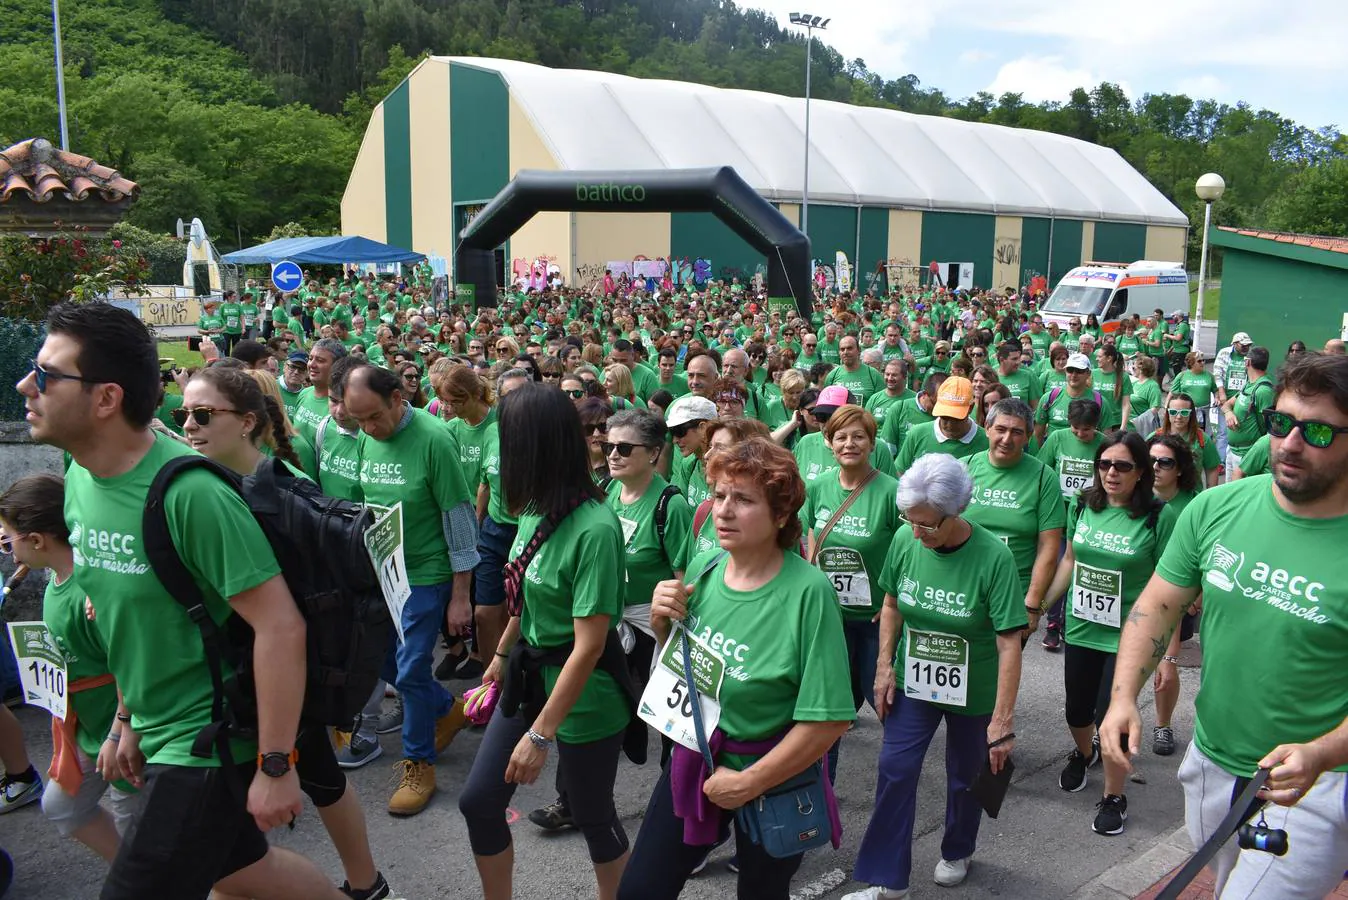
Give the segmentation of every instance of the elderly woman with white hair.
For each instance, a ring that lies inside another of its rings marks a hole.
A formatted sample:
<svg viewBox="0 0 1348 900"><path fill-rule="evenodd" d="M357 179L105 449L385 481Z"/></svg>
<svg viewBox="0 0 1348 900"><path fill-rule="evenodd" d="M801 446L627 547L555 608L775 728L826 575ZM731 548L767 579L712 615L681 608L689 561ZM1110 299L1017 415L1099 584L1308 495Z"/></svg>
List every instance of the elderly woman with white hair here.
<svg viewBox="0 0 1348 900"><path fill-rule="evenodd" d="M947 808L941 860L933 873L937 885L956 886L967 877L982 817L980 802L968 791L987 762L994 774L1001 771L1014 745L1014 711L1021 674L1020 630L1028 623L1013 553L995 534L963 517L975 487L963 463L945 454L930 454L920 458L900 479L897 498L906 526L895 535L878 582L886 594L880 622L879 657L874 691L876 710L884 725L874 809L858 854L853 877L871 887L846 895L845 900L876 900L908 897L918 781L928 745L943 719L946 724Z"/></svg>

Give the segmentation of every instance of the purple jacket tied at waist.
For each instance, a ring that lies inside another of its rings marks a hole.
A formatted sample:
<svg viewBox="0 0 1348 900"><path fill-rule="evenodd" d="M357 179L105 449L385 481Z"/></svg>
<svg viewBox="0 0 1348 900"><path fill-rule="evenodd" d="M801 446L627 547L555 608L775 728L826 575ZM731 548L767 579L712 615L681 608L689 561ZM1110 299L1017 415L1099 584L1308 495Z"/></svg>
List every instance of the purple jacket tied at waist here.
<svg viewBox="0 0 1348 900"><path fill-rule="evenodd" d="M706 797L703 788L709 775L702 754L676 743L670 763L670 781L674 813L683 821L683 842L691 847L716 844L723 810ZM782 735L752 743L731 740L718 728L713 731L708 742L713 759L723 752L739 755L763 756L781 741ZM836 797L827 771L828 759L824 758L821 781L832 830L832 844L835 849L840 849L842 830Z"/></svg>

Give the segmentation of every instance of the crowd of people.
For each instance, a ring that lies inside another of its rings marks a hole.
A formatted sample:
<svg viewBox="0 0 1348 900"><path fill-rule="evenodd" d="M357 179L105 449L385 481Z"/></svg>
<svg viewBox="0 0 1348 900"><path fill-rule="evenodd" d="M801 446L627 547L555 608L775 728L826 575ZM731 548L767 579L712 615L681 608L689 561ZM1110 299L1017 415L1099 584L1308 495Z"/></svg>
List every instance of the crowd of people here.
<svg viewBox="0 0 1348 900"><path fill-rule="evenodd" d="M502 296L498 308L433 303L428 271L397 279L343 274L282 298L249 284L205 309L199 369L162 370L154 337L132 314L103 303L55 307L31 373L19 383L33 439L66 451L66 474L24 477L0 496L0 538L17 563L51 571L43 617L69 668L71 712L52 729L58 751L45 783L27 755L15 716L0 709L0 813L40 800L51 823L110 862L101 897L389 898L347 771L381 757L380 734L399 734L401 758L387 813L415 817L437 794L435 761L468 726L484 729L458 800L486 900L511 897L515 856L505 812L517 785L534 783L555 751L557 800L528 815L538 827L582 833L601 900L675 898L733 832L739 898L786 899L805 850L778 844L762 827L767 799L808 796L819 841L842 841L833 787L849 727L866 704L883 723L872 817L857 845L854 900L908 897L919 773L935 730L946 728L946 819L935 883L953 887L968 878L983 814L974 783L1005 768L1018 741L1015 724L1023 648L1044 619L1043 649L1063 654L1063 791L1076 794L1104 766L1090 827L1099 836L1125 831L1127 771L1146 742L1134 699L1151 678L1157 701L1149 752L1175 754L1179 645L1200 630L1204 655L1194 734L1181 769L1191 835L1206 840L1242 779L1269 767L1265 816L1294 837L1285 857L1227 846L1217 864L1221 896L1324 897L1348 867L1348 695L1335 674L1348 647L1348 587L1333 575L1348 533L1348 365L1341 341L1272 364L1269 349L1238 332L1209 368L1192 346L1183 314L1113 323L1046 321L1029 294L918 289L818 297L811 316L771 305L738 281L619 296L562 288ZM141 512L157 473L174 458L196 452L242 475L278 460L329 496L385 510L401 504L408 595L379 682L359 716L334 732L302 720L305 631L275 552L241 496L211 472L191 471L172 483L164 503L170 533L218 626L237 616L255 633L256 735L226 758L193 742L212 715L212 676L198 630L146 563ZM264 834L299 815L302 792L312 799L344 867L340 888L304 857L269 845ZM644 763L651 727L660 735L660 767L637 835L627 835L613 802L621 756ZM501 704L482 727L442 682L469 678L501 687Z"/></svg>

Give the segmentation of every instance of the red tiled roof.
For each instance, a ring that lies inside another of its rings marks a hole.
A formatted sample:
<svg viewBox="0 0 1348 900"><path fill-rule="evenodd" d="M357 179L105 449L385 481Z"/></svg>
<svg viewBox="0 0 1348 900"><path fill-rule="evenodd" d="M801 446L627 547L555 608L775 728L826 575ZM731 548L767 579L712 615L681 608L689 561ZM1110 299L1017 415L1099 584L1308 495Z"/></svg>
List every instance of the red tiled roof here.
<svg viewBox="0 0 1348 900"><path fill-rule="evenodd" d="M21 142L0 152L0 203L8 202L18 193L37 203L44 203L58 196L73 201L82 201L93 195L109 203L120 202L139 194L139 186L112 169L98 164L88 157L58 149L45 139L37 138Z"/></svg>
<svg viewBox="0 0 1348 900"><path fill-rule="evenodd" d="M1219 226L1219 230L1256 238L1341 253L1348 253L1348 238L1309 235L1285 232L1279 232Z"/></svg>

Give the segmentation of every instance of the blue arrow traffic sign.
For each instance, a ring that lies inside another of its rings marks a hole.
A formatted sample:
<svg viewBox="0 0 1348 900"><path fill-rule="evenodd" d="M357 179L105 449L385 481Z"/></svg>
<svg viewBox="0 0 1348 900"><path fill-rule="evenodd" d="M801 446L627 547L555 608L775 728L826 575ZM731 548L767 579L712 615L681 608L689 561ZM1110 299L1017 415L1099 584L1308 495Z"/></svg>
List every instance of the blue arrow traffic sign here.
<svg viewBox="0 0 1348 900"><path fill-rule="evenodd" d="M273 265L271 275L272 282L277 289L285 293L297 290L302 283L303 277L300 267L292 261L286 260Z"/></svg>

